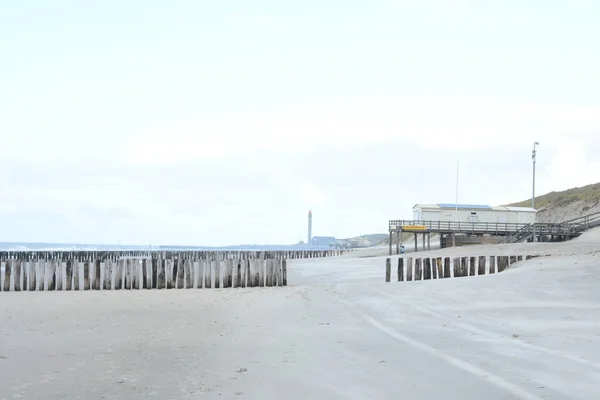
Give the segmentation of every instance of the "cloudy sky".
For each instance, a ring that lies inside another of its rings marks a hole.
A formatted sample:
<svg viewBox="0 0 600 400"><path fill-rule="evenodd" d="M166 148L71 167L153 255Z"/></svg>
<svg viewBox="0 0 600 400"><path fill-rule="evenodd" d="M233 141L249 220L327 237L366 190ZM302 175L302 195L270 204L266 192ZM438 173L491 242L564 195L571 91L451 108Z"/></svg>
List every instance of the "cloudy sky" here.
<svg viewBox="0 0 600 400"><path fill-rule="evenodd" d="M533 141L539 140L537 194L600 181L600 1L387 0L223 1L184 0L160 1L2 0L0 8L0 241L207 245L298 242L306 239L307 210L314 210L314 235L350 236L386 231L388 219L411 217L414 203L455 202L456 160L460 162L459 202L495 205L527 199L531 194Z"/></svg>

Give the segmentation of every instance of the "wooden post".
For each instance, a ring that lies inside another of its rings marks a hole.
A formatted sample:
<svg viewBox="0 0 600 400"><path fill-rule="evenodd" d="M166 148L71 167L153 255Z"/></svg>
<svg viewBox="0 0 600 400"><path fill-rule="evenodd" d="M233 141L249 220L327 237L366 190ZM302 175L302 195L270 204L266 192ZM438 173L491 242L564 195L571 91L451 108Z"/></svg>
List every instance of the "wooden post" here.
<svg viewBox="0 0 600 400"><path fill-rule="evenodd" d="M73 260L73 284L75 292L80 290L80 264L78 256L75 256ZM40 260L39 265L40 269L42 269L44 264L44 260ZM43 281L42 283L42 289L43 287Z"/></svg>
<svg viewBox="0 0 600 400"><path fill-rule="evenodd" d="M282 284L283 286L287 286L287 261L288 260L284 259L282 261Z"/></svg>
<svg viewBox="0 0 600 400"><path fill-rule="evenodd" d="M125 284L124 289L127 290L131 290L132 270L132 260L128 257L125 261Z"/></svg>
<svg viewBox="0 0 600 400"><path fill-rule="evenodd" d="M523 260L523 256L517 256L517 262L519 262Z"/></svg>
<svg viewBox="0 0 600 400"><path fill-rule="evenodd" d="M391 257L392 253L392 248L393 234L392 230L390 230L389 235L389 254Z"/></svg>
<svg viewBox="0 0 600 400"><path fill-rule="evenodd" d="M153 289L157 289L158 275L158 265L160 264L160 260L157 255L153 255L151 261L151 270L152 268L151 277L152 284L151 288Z"/></svg>
<svg viewBox="0 0 600 400"><path fill-rule="evenodd" d="M476 272L476 257L470 257L470 261L469 276L475 276Z"/></svg>
<svg viewBox="0 0 600 400"><path fill-rule="evenodd" d="M439 279L443 279L444 277L444 270L443 259L442 257L438 257L437 259L436 257L437 274L437 278Z"/></svg>
<svg viewBox="0 0 600 400"><path fill-rule="evenodd" d="M265 264L266 260L260 259L258 261L258 269L259 279L258 286L260 287L264 287L265 285Z"/></svg>
<svg viewBox="0 0 600 400"><path fill-rule="evenodd" d="M415 281L420 280L422 280L422 260L421 258L417 258L416 260L415 258L415 271L414 275Z"/></svg>
<svg viewBox="0 0 600 400"><path fill-rule="evenodd" d="M479 257L478 268L478 275L485 275L486 273L486 258L485 256L481 256Z"/></svg>
<svg viewBox="0 0 600 400"><path fill-rule="evenodd" d="M427 234L427 249L430 250L431 250L430 244L430 240L431 234L429 231Z"/></svg>
<svg viewBox="0 0 600 400"><path fill-rule="evenodd" d="M90 276L89 261L89 257L87 254L83 264L84 284L84 289L85 291L90 290ZM50 263L52 269L52 262L51 264Z"/></svg>
<svg viewBox="0 0 600 400"><path fill-rule="evenodd" d="M149 289L150 287L149 283L150 283L148 278L151 274L148 274L148 267L147 258L143 258L142 261L142 277L141 275L142 283L142 289Z"/></svg>
<svg viewBox="0 0 600 400"><path fill-rule="evenodd" d="M22 284L22 290L24 291L28 291L29 289L28 281L29 271L29 256L24 254L21 258L22 262L21 266L22 270L23 281Z"/></svg>
<svg viewBox="0 0 600 400"><path fill-rule="evenodd" d="M223 288L231 288L233 285L233 266L234 260L230 259L226 259L225 262L224 271L223 284Z"/></svg>
<svg viewBox="0 0 600 400"><path fill-rule="evenodd" d="M511 265L517 262L517 257L515 256L510 256L509 259L509 265Z"/></svg>
<svg viewBox="0 0 600 400"><path fill-rule="evenodd" d="M205 260L205 282L204 287L209 289L212 288L212 260L209 258Z"/></svg>
<svg viewBox="0 0 600 400"><path fill-rule="evenodd" d="M464 277L468 276L468 264L469 258L467 257L462 257L461 260L460 274L459 275L460 277Z"/></svg>
<svg viewBox="0 0 600 400"><path fill-rule="evenodd" d="M58 291L61 290L62 292L62 288L61 259L56 254L53 262L54 266L54 275L55 273L54 282L54 290Z"/></svg>
<svg viewBox="0 0 600 400"><path fill-rule="evenodd" d="M21 264L21 260L19 259L15 259L17 260L13 260L14 272L15 272L14 277L14 289L17 293L21 291L22 271Z"/></svg>
<svg viewBox="0 0 600 400"><path fill-rule="evenodd" d="M408 258L407 260L406 275L406 281L413 281L413 260L412 258Z"/></svg>
<svg viewBox="0 0 600 400"><path fill-rule="evenodd" d="M260 287L260 283L263 277L262 266L262 260L259 258L253 260L254 262L254 287Z"/></svg>
<svg viewBox="0 0 600 400"><path fill-rule="evenodd" d="M268 287L272 286L272 274L273 272L272 263L270 259L266 259L265 262L265 286Z"/></svg>
<svg viewBox="0 0 600 400"><path fill-rule="evenodd" d="M218 288L217 289L221 287L221 274L220 257L216 257L214 262L215 270L214 277L215 275L214 284L214 288Z"/></svg>
<svg viewBox="0 0 600 400"><path fill-rule="evenodd" d="M509 256L498 256L497 259L497 272L499 273L504 271L508 265Z"/></svg>
<svg viewBox="0 0 600 400"><path fill-rule="evenodd" d="M385 278L385 282L391 282L391 260L392 259L388 258L386 260L386 269Z"/></svg>
<svg viewBox="0 0 600 400"><path fill-rule="evenodd" d="M489 270L489 274L493 274L496 273L496 257L494 256L490 256L490 263Z"/></svg>
<svg viewBox="0 0 600 400"><path fill-rule="evenodd" d="M33 258L32 258L29 264L29 290L31 291L35 291L37 287L36 282L37 284L37 274L36 269L38 261L36 259L34 262ZM69 279L69 271L67 266L67 290L71 290L71 286L68 277Z"/></svg>
<svg viewBox="0 0 600 400"><path fill-rule="evenodd" d="M166 259L161 257L158 261L157 270L157 289L165 289L166 287L166 277L165 273Z"/></svg>
<svg viewBox="0 0 600 400"><path fill-rule="evenodd" d="M95 261L95 270L94 289L97 290L101 290L102 286L101 275L101 261L99 257L97 257Z"/></svg>
<svg viewBox="0 0 600 400"><path fill-rule="evenodd" d="M444 257L444 270L443 277L446 278L451 278L451 262L450 257L446 257L445 259Z"/></svg>
<svg viewBox="0 0 600 400"><path fill-rule="evenodd" d="M414 233L415 252L415 253L418 252L418 234L416 233ZM416 267L416 263L415 261L415 265Z"/></svg>
<svg viewBox="0 0 600 400"><path fill-rule="evenodd" d="M242 260L240 259L235 263L236 267L236 287L238 288L242 287L242 265L241 267Z"/></svg>
<svg viewBox="0 0 600 400"><path fill-rule="evenodd" d="M54 259L52 259L49 264L48 273L48 291L54 291L56 286L56 263Z"/></svg>
<svg viewBox="0 0 600 400"><path fill-rule="evenodd" d="M250 286L250 280L251 282L250 275L250 260L248 259L244 259L246 260L242 260L243 264L243 269L244 271L242 279L242 287L246 288L244 287ZM285 260L284 258L282 261Z"/></svg>
<svg viewBox="0 0 600 400"><path fill-rule="evenodd" d="M143 276L145 275L143 269L142 264L140 259L134 257L133 262L133 288L137 290L141 289L143 285Z"/></svg>
<svg viewBox="0 0 600 400"><path fill-rule="evenodd" d="M188 289L192 289L194 284L193 275L192 261L189 257L189 256L185 258L184 265L184 274L185 288Z"/></svg>
<svg viewBox="0 0 600 400"><path fill-rule="evenodd" d="M104 269L104 290L112 290L112 286L113 264L112 255L108 255L106 259L105 258Z"/></svg>
<svg viewBox="0 0 600 400"><path fill-rule="evenodd" d="M184 275L185 277L185 262L186 262L183 255L180 255L177 259L177 274L176 278L177 280L176 284L176 288L181 289L185 288L184 283L185 285Z"/></svg>
<svg viewBox="0 0 600 400"><path fill-rule="evenodd" d="M172 255L172 252L166 260L165 269L165 275L166 289L171 289L175 287L176 281L176 262L177 258Z"/></svg>
<svg viewBox="0 0 600 400"><path fill-rule="evenodd" d="M398 260L397 275L397 281L399 282L404 281L404 258L400 257Z"/></svg>
<svg viewBox="0 0 600 400"><path fill-rule="evenodd" d="M423 276L424 280L429 280L432 278L431 267L431 259L428 257L427 257L422 260L423 264Z"/></svg>
<svg viewBox="0 0 600 400"><path fill-rule="evenodd" d="M249 270L247 279L248 279L247 287L254 287L255 283L255 272L256 268L255 265L255 261L254 259L250 259L249 258L248 263Z"/></svg>
<svg viewBox="0 0 600 400"><path fill-rule="evenodd" d="M5 267L4 274L4 278L3 291L6 292L10 291L10 282L12 270L11 269L11 261L8 257L4 263Z"/></svg>

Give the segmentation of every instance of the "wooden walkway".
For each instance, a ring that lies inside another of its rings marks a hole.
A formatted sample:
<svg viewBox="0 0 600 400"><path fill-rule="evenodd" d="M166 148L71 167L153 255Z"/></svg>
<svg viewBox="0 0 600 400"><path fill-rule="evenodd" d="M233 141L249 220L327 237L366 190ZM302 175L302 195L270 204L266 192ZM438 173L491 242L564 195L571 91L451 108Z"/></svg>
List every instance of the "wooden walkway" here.
<svg viewBox="0 0 600 400"><path fill-rule="evenodd" d="M589 229L600 226L600 213L594 213L571 220L559 223L537 223L533 224L523 223L503 223L469 222L433 221L403 220L389 220L389 254L392 255L392 242L395 234L396 238L396 254L399 254L403 232L415 233L415 240L418 234L423 234L423 243L428 242L431 233L438 233L443 242L445 235L465 235L478 236L487 235L505 238L505 242L510 243L520 242L532 239L535 234L536 239L544 236L566 240L577 236Z"/></svg>

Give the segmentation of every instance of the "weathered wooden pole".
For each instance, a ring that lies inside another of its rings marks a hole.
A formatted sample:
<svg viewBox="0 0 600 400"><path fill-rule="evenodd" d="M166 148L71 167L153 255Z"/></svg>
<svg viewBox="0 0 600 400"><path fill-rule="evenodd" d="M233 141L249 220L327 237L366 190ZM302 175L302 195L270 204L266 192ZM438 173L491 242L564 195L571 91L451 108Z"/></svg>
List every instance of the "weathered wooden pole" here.
<svg viewBox="0 0 600 400"><path fill-rule="evenodd" d="M180 255L177 259L177 265L176 288L181 289L185 288L184 283L185 285L185 260L183 255Z"/></svg>
<svg viewBox="0 0 600 400"><path fill-rule="evenodd" d="M157 255L152 255L151 262L151 280L152 284L151 288L153 289L157 289L158 275L158 265L160 264L160 260Z"/></svg>
<svg viewBox="0 0 600 400"><path fill-rule="evenodd" d="M498 273L502 272L506 269L508 265L509 257L507 256L498 256L497 259L497 271Z"/></svg>
<svg viewBox="0 0 600 400"><path fill-rule="evenodd" d="M13 265L15 274L14 275L14 291L19 292L21 291L22 270L21 265L21 261L20 259L17 259L13 260Z"/></svg>
<svg viewBox="0 0 600 400"><path fill-rule="evenodd" d="M125 270L125 285L124 289L127 290L131 290L132 286L132 261L129 257L126 259Z"/></svg>
<svg viewBox="0 0 600 400"><path fill-rule="evenodd" d="M163 257L162 257L158 260L157 271L157 288L158 290L167 288L166 287L166 274L165 269L167 260Z"/></svg>
<svg viewBox="0 0 600 400"><path fill-rule="evenodd" d="M481 256L479 257L478 268L478 275L485 275L486 273L486 256Z"/></svg>
<svg viewBox="0 0 600 400"><path fill-rule="evenodd" d="M142 284L142 289L148 289L151 287L147 284L149 284L148 277L151 274L148 274L148 259L143 257L142 262L142 267L141 265L142 270L141 274Z"/></svg>
<svg viewBox="0 0 600 400"><path fill-rule="evenodd" d="M287 286L287 261L288 260L284 259L282 261L282 284L283 286Z"/></svg>
<svg viewBox="0 0 600 400"><path fill-rule="evenodd" d="M3 291L7 292L11 291L11 286L10 282L12 273L12 263L11 261L8 257L4 263L5 265L4 280Z"/></svg>
<svg viewBox="0 0 600 400"><path fill-rule="evenodd" d="M193 271L194 273L193 262L191 258L192 257L186 257L185 262L185 285L186 289L192 289L194 286L194 276Z"/></svg>
<svg viewBox="0 0 600 400"><path fill-rule="evenodd" d="M242 287L249 287L251 282L250 275L250 261L251 260L247 259L242 261L243 263L243 268Z"/></svg>
<svg viewBox="0 0 600 400"><path fill-rule="evenodd" d="M443 258L441 257L439 257L434 260L436 260L437 272L437 279L441 279L444 278L444 271Z"/></svg>
<svg viewBox="0 0 600 400"><path fill-rule="evenodd" d="M429 280L432 278L431 267L431 259L428 257L427 257L422 260L423 264L423 276L424 280Z"/></svg>
<svg viewBox="0 0 600 400"><path fill-rule="evenodd" d="M215 270L215 274L214 287L215 288L217 289L221 287L221 274L220 257L215 257L214 265Z"/></svg>
<svg viewBox="0 0 600 400"><path fill-rule="evenodd" d="M400 257L398 260L397 275L397 282L404 281L404 258Z"/></svg>
<svg viewBox="0 0 600 400"><path fill-rule="evenodd" d="M517 262L517 257L515 256L510 256L509 261L509 265L511 265Z"/></svg>
<svg viewBox="0 0 600 400"><path fill-rule="evenodd" d="M407 260L406 271L406 281L413 281L413 260L412 258L408 258Z"/></svg>
<svg viewBox="0 0 600 400"><path fill-rule="evenodd" d="M237 259L235 264L236 268L236 286L237 288L241 288L242 286L242 267L241 265L242 261L241 259Z"/></svg>
<svg viewBox="0 0 600 400"><path fill-rule="evenodd" d="M265 259L266 277L265 287L269 287L273 286L273 272L274 272L273 268L273 264L271 259L267 259L266 261Z"/></svg>
<svg viewBox="0 0 600 400"><path fill-rule="evenodd" d="M476 257L470 257L470 260L469 276L475 276L476 272Z"/></svg>
<svg viewBox="0 0 600 400"><path fill-rule="evenodd" d="M79 291L81 286L80 281L80 260L78 255L75 255L72 262L73 264L73 286L75 291ZM39 265L40 269L40 271L43 267L44 261L40 259ZM42 289L43 287L43 282L42 284Z"/></svg>
<svg viewBox="0 0 600 400"><path fill-rule="evenodd" d="M31 258L29 264L29 274L28 272L29 278L29 291L35 291L37 287L36 282L37 275L36 270L37 265L38 261ZM67 266L67 290L71 290L71 285L69 281L69 271Z"/></svg>
<svg viewBox="0 0 600 400"><path fill-rule="evenodd" d="M489 274L493 274L496 273L496 257L494 256L490 256L490 263L489 270Z"/></svg>
<svg viewBox="0 0 600 400"><path fill-rule="evenodd" d="M258 261L258 268L259 278L258 287L264 287L265 285L265 277L266 273L265 268L265 264L266 260L260 259Z"/></svg>
<svg viewBox="0 0 600 400"><path fill-rule="evenodd" d="M388 258L386 260L386 269L385 282L391 282L391 260L392 259Z"/></svg>
<svg viewBox="0 0 600 400"><path fill-rule="evenodd" d="M256 271L255 263L255 259L251 258L247 260L248 265L247 286L248 287L254 287L255 285L255 269Z"/></svg>
<svg viewBox="0 0 600 400"><path fill-rule="evenodd" d="M56 287L56 262L54 258L50 260L48 272L49 273L48 278L48 291L54 291Z"/></svg>
<svg viewBox="0 0 600 400"><path fill-rule="evenodd" d="M101 290L102 286L101 275L101 260L98 256L95 261L95 268L94 289L96 290Z"/></svg>
<svg viewBox="0 0 600 400"><path fill-rule="evenodd" d="M85 291L90 290L90 274L89 261L89 257L87 254L83 264L84 282L84 289ZM50 264L52 270L52 263L53 265L52 261Z"/></svg>
<svg viewBox="0 0 600 400"><path fill-rule="evenodd" d="M451 261L450 257L446 257L445 259L444 257L444 268L443 277L446 278L451 278L452 274L451 269Z"/></svg>
<svg viewBox="0 0 600 400"><path fill-rule="evenodd" d="M205 278L204 287L209 289L212 288L212 261L210 260L210 256L208 255L206 260L205 261Z"/></svg>
<svg viewBox="0 0 600 400"><path fill-rule="evenodd" d="M422 260L421 258L417 258L416 260L415 258L415 271L414 275L415 281L422 280Z"/></svg>

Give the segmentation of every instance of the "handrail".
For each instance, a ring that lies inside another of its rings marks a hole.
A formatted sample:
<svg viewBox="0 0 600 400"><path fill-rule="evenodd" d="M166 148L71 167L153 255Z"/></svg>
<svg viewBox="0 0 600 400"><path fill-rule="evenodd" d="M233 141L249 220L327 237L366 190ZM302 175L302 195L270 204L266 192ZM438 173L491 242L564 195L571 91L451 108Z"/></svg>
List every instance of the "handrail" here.
<svg viewBox="0 0 600 400"><path fill-rule="evenodd" d="M425 230L471 232L489 232L502 233L507 236L509 233L514 234L521 231L525 232L532 228L532 224L528 223L488 222L434 221L412 220L389 220L389 230L392 231L411 226L423 226ZM540 234L562 234L567 235L572 234L577 231L578 226L574 224L535 223L536 229Z"/></svg>

